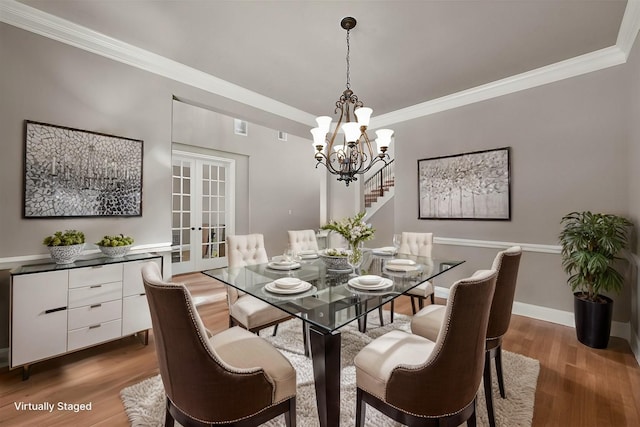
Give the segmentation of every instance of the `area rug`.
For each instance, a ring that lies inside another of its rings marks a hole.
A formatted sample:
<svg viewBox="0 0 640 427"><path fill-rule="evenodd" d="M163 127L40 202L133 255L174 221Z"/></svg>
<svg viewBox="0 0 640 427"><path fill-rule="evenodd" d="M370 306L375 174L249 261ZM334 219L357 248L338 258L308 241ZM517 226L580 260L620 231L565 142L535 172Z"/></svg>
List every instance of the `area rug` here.
<svg viewBox="0 0 640 427"><path fill-rule="evenodd" d="M494 408L497 425L514 427L521 426L530 426L532 421L535 393L539 369L539 361L514 353L503 351L503 370L507 399L502 399L499 395L495 372L493 376ZM280 325L276 337L270 337L270 330L261 331L261 336L268 340L288 358L297 371L297 425L301 427L317 427L318 422L311 360L303 355L300 320L291 320ZM341 328L342 335L341 412L340 426L350 427L354 425L355 413L355 368L353 364L353 358L362 347L377 337L393 329L409 330L410 317L395 313L393 324L388 323L388 312L385 312L386 325L380 328L377 313L371 313L368 317L367 334L361 334L354 323ZM162 426L164 421L165 399L162 382L159 375L121 390L121 396L125 410L132 426ZM402 426L367 405L365 425L369 427L397 427ZM478 393L477 408L478 426L488 426L483 387L481 383ZM280 427L285 425L282 415L264 425L270 427Z"/></svg>

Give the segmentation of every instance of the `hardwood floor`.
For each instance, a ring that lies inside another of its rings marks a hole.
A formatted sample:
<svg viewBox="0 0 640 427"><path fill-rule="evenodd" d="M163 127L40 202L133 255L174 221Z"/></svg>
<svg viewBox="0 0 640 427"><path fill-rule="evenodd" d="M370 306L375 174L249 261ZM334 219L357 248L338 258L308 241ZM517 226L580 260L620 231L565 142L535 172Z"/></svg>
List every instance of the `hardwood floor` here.
<svg viewBox="0 0 640 427"><path fill-rule="evenodd" d="M520 316L513 316L509 331L504 341L504 349L540 360L541 365L537 388L533 423L534 427L562 426L609 427L640 426L640 369L626 341L612 336L609 348L604 350L592 349L577 343L574 329ZM149 346L143 346L139 337L131 337L32 365L30 379L22 381L20 370L0 369L0 425L5 426L129 426L119 395L121 389L157 374L157 363L153 343L153 334L150 334ZM215 333L227 327L227 312L224 288L197 272L175 278L186 283L198 305L198 309L206 326ZM91 410L77 412L56 409L52 412L16 409L20 402L35 404L46 402L80 403L91 403ZM396 302L396 312L411 314L409 298L401 297Z"/></svg>

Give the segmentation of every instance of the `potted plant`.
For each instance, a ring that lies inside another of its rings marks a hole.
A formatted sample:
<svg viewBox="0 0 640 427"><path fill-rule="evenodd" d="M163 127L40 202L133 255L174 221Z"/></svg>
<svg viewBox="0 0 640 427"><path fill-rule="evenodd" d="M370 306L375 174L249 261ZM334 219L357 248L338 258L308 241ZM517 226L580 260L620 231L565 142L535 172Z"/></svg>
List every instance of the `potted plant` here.
<svg viewBox="0 0 640 427"><path fill-rule="evenodd" d="M562 264L564 271L570 275L568 282L574 294L574 310L577 338L581 343L594 348L606 348L608 344L613 310L613 300L601 293L606 292L620 292L625 279L613 266L619 252L628 246L628 228L633 225L629 220L623 217L611 214L586 212L573 212L564 216L561 221L563 228L560 235Z"/></svg>
<svg viewBox="0 0 640 427"><path fill-rule="evenodd" d="M99 248L102 253L108 257L113 258L122 257L127 254L131 247L134 241L132 237L120 234L115 236L106 235L98 242L96 244Z"/></svg>
<svg viewBox="0 0 640 427"><path fill-rule="evenodd" d="M43 239L43 244L47 246L50 252L52 258L56 264L69 264L74 262L81 254L85 243L85 237L83 232L75 230L65 230L64 232L60 231L56 231L53 235L48 236Z"/></svg>

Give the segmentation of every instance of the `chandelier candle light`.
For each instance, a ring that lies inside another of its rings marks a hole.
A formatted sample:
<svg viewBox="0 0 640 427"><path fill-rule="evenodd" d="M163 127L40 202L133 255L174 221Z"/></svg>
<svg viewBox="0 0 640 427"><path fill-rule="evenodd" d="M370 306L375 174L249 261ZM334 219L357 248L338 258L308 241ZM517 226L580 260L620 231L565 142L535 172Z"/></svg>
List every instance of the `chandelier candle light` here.
<svg viewBox="0 0 640 427"><path fill-rule="evenodd" d="M356 25L356 19L352 17L345 17L341 22L341 27L347 31L346 82L346 89L336 103L334 114L339 114L337 123L333 128L331 116L323 116L315 118L318 126L311 130L313 137L315 150L316 166L323 164L331 174L338 175L338 181L345 181L347 188L351 181L357 181L356 174L363 174L370 170L373 165L381 161L387 164L390 158L387 152L394 130L386 129L376 130L375 149L366 132L373 110L364 105L350 87L349 36L351 31ZM341 140L336 141L339 132L344 134ZM354 113L356 121L351 121Z"/></svg>

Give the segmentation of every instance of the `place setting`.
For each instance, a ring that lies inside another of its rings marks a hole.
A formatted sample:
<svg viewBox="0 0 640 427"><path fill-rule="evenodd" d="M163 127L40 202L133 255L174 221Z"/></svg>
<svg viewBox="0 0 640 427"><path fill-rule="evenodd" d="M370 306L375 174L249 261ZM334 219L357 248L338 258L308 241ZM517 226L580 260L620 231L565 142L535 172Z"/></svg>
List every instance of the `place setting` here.
<svg viewBox="0 0 640 427"><path fill-rule="evenodd" d="M295 296L296 298L313 294L318 289L310 283L293 277L284 277L275 280L264 285L264 289L269 296L274 296L270 294L275 294L283 296Z"/></svg>
<svg viewBox="0 0 640 427"><path fill-rule="evenodd" d="M319 258L318 251L314 250L301 250L297 252L297 256L302 260L310 260Z"/></svg>
<svg viewBox="0 0 640 427"><path fill-rule="evenodd" d="M397 273L402 273L417 272L422 271L422 265L413 260L409 259L391 259L386 262L384 266L384 271L388 273L388 272Z"/></svg>
<svg viewBox="0 0 640 427"><path fill-rule="evenodd" d="M294 256L294 252L289 246L285 251L283 255L279 256L273 256L272 261L267 264L268 268L275 270L285 271L297 269L301 267L301 264L298 260L299 256Z"/></svg>
<svg viewBox="0 0 640 427"><path fill-rule="evenodd" d="M396 255L397 251L397 248L392 246L386 246L384 247L376 248L372 249L372 253L375 255L380 256L392 256Z"/></svg>
<svg viewBox="0 0 640 427"><path fill-rule="evenodd" d="M375 292L387 292L394 285L393 280L375 275L363 275L361 276L353 277L347 281L347 285L351 291L359 292L364 291L368 293Z"/></svg>

